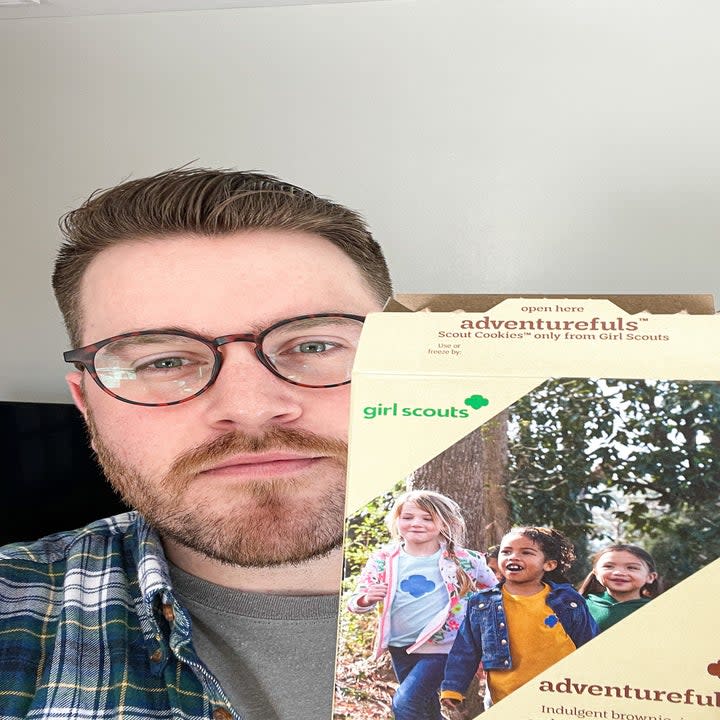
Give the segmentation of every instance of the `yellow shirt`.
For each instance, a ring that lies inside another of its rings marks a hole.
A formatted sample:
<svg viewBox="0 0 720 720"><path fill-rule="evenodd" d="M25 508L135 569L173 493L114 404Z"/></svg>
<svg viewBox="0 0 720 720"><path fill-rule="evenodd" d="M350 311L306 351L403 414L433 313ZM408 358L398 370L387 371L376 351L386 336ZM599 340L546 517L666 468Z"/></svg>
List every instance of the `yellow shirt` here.
<svg viewBox="0 0 720 720"><path fill-rule="evenodd" d="M503 586L502 596L509 638L512 666L511 670L491 670L487 672L490 694L493 702L497 702L535 676L574 650L575 646L550 607L545 603L551 588L545 584L543 589L534 595L527 596L510 594Z"/></svg>

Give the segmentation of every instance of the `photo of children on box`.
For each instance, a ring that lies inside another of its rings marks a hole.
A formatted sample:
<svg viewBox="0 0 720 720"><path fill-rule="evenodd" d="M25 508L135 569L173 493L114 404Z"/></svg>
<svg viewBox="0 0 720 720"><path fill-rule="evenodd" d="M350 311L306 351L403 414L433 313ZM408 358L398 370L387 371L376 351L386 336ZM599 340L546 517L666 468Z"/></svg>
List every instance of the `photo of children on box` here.
<svg viewBox="0 0 720 720"><path fill-rule="evenodd" d="M353 613L366 613L381 604L374 651L376 658L387 648L399 684L392 701L393 715L399 720L420 720L440 717L438 689L443 679L447 657L465 616L465 604L472 590L495 585L496 578L487 565L483 554L463 548L465 524L457 504L449 498L436 492L418 490L403 494L395 502L385 519L393 541L373 552L362 573L348 606Z"/></svg>
<svg viewBox="0 0 720 720"><path fill-rule="evenodd" d="M477 716L552 665L649 604L661 593L720 556L720 531L715 516L720 489L720 383L661 380L567 378L548 380L348 518L346 536L345 606L341 613L335 720L466 720Z"/></svg>

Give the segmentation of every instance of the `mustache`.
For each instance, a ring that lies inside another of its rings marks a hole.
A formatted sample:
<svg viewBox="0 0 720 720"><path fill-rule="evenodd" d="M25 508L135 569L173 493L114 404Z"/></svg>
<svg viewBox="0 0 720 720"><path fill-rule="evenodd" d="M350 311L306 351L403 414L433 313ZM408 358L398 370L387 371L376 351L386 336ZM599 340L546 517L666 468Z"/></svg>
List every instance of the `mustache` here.
<svg viewBox="0 0 720 720"><path fill-rule="evenodd" d="M170 466L169 476L189 476L206 470L228 457L240 454L264 453L274 451L287 451L326 457L334 459L344 466L347 461L347 443L341 440L321 436L306 430L278 427L273 427L261 436L250 435L238 430L225 434L198 446L180 455Z"/></svg>

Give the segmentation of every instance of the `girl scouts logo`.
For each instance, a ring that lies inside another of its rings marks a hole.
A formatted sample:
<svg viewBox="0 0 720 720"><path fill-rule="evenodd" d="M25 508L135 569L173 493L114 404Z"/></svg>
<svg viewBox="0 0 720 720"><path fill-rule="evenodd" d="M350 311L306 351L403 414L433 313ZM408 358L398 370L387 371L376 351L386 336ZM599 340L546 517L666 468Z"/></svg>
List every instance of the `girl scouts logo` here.
<svg viewBox="0 0 720 720"><path fill-rule="evenodd" d="M464 399L464 407L449 406L445 407L401 407L396 403L381 403L363 408L363 419L371 420L380 417L432 418L468 418L472 410L478 410L490 404L489 400L481 394L474 394Z"/></svg>

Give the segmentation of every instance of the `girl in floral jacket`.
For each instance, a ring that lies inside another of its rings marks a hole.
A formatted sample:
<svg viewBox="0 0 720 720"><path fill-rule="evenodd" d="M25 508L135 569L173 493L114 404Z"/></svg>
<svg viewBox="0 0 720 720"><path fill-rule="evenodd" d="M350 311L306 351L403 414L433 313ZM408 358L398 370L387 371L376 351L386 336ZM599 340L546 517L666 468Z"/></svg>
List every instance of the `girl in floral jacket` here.
<svg viewBox="0 0 720 720"><path fill-rule="evenodd" d="M441 720L438 688L443 678L447 656L464 616L466 596L476 589L493 586L496 581L482 554L461 547L465 536L465 524L458 505L448 497L432 491L419 490L400 495L385 520L394 541L374 552L365 566L348 606L351 611L361 613L380 607L374 654L377 658L387 647L400 685L392 699L395 720Z"/></svg>

